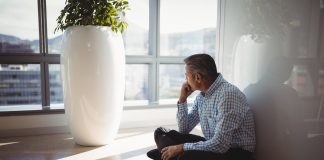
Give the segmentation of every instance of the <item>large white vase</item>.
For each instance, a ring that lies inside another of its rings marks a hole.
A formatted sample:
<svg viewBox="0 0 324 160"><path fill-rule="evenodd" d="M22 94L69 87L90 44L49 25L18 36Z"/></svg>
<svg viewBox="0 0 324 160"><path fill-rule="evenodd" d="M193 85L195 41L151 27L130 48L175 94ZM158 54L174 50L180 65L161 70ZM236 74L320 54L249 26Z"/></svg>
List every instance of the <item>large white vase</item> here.
<svg viewBox="0 0 324 160"><path fill-rule="evenodd" d="M122 112L124 96L125 66L125 56L123 42L121 34L113 32L109 27L89 26L74 26L67 29L63 36L62 47L61 64L65 110L70 131L76 143L87 146L95 146L109 144L115 137L119 128Z"/></svg>
<svg viewBox="0 0 324 160"><path fill-rule="evenodd" d="M242 35L238 40L235 45L233 51L234 51L233 56L234 61L233 74L233 79L234 77L233 83L237 85L239 89L244 90L248 85L252 83L256 83L266 72L266 67L271 58L281 55L283 54L281 41L278 37L272 36L266 36L265 34L263 39L258 41L252 39L251 35Z"/></svg>

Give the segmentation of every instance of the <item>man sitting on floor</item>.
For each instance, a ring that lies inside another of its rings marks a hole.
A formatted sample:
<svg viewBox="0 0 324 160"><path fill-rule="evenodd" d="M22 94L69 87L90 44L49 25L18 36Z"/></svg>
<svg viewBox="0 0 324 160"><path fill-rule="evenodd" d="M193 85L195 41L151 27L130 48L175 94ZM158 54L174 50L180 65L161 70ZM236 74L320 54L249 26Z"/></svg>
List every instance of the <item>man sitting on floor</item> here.
<svg viewBox="0 0 324 160"><path fill-rule="evenodd" d="M176 159L181 160L249 160L253 158L253 154L255 147L255 135L253 115L251 110L243 93L235 86L227 82L217 70L215 62L213 58L207 54L196 54L185 58L186 81L182 86L178 104L177 119L179 132L173 130L169 131L163 128L159 128L155 130L154 136L157 148L148 152L146 156L156 160L172 160ZM192 108L188 113L187 97L195 90L202 91L197 96L193 104ZM204 136L205 137L189 134L199 122Z"/></svg>

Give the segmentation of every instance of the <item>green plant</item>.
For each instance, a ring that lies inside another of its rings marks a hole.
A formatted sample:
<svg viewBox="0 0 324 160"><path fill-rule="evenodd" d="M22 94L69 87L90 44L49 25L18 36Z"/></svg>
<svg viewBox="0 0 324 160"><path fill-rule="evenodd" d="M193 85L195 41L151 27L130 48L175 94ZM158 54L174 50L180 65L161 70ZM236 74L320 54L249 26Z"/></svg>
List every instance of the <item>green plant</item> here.
<svg viewBox="0 0 324 160"><path fill-rule="evenodd" d="M111 27L112 30L116 32L120 31L122 34L128 25L125 21L125 11L129 9L128 0L66 0L64 9L62 10L60 15L57 19L57 26L54 31L55 32L59 30L63 31L71 26L85 25L89 25L106 26Z"/></svg>

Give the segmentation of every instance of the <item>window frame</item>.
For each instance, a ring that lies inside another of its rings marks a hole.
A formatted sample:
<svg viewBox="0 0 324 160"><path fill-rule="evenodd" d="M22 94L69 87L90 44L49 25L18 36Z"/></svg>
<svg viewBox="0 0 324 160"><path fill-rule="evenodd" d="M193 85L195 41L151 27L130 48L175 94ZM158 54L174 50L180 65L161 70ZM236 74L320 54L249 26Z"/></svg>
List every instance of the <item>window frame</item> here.
<svg viewBox="0 0 324 160"><path fill-rule="evenodd" d="M42 110L10 111L0 112L0 116L45 114L55 114L64 113L64 109L50 109L50 95L49 72L49 64L60 64L60 54L52 54L48 52L47 22L46 5L46 0L37 0L38 8L39 38L40 54L30 53L4 53L0 54L0 64L40 64L41 88L41 100ZM149 42L148 55L126 55L126 64L148 64L149 71L148 72L148 91L149 95L148 99L149 103L148 105L134 106L125 106L124 110L145 109L149 109L153 107L162 107L164 108L175 107L175 104L158 104L159 98L159 64L184 64L183 60L185 56L160 56L160 0L149 0ZM221 45L220 40L222 35L220 34L222 9L224 7L221 0L217 0L217 4L216 47L216 53L220 52ZM217 54L213 56L218 64L220 57L217 57L222 54Z"/></svg>
<svg viewBox="0 0 324 160"><path fill-rule="evenodd" d="M40 114L48 113L52 114L60 112L58 113L63 113L64 111L63 109L55 110L50 110L49 105L50 107L50 101L49 70L49 64L60 64L60 55L50 54L48 53L47 42L47 35L46 12L46 0L37 0L38 16L39 38L39 44L40 48L39 53L35 54L36 53L1 53L0 58L0 64L36 64L40 65L41 90L41 100L42 110L37 110L15 111L10 111L0 112L0 115L6 115L4 116L13 115L17 115Z"/></svg>

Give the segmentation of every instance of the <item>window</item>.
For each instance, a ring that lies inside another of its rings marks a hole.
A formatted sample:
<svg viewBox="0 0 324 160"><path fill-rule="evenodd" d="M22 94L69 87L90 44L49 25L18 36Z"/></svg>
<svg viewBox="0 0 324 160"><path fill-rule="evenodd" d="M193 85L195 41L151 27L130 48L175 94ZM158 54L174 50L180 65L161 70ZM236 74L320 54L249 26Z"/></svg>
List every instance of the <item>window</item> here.
<svg viewBox="0 0 324 160"><path fill-rule="evenodd" d="M174 104L178 98L181 85L185 80L183 59L191 54L200 53L208 53L214 57L216 53L217 15L218 10L217 1L213 0L206 0L202 3L197 4L195 0L129 0L131 9L126 16L129 27L123 35L126 57L125 106L148 106L152 104ZM0 0L1 7L0 14L1 21L0 30L0 98L0 111L35 110L49 111L57 109L63 109L63 94L60 73L60 53L62 32L53 33L56 26L56 19L64 5L64 1L42 0L25 3L17 0L10 1ZM10 9L20 7L21 9ZM181 12L178 11L181 5Z"/></svg>
<svg viewBox="0 0 324 160"><path fill-rule="evenodd" d="M47 28L48 46L48 53L53 54L60 54L61 46L61 37L62 33L63 32L59 31L55 33L54 34L54 30L56 26L56 20L58 16L60 13L61 9L63 9L65 5L65 1L59 0L60 1L54 0L47 0L46 3Z"/></svg>
<svg viewBox="0 0 324 160"><path fill-rule="evenodd" d="M217 1L213 0L205 0L201 3L199 3L195 0L161 0L160 3L160 53L161 56L188 56L195 53L199 53L203 52L212 54L213 55L215 54L216 36L217 14ZM182 6L180 12L179 10L179 6Z"/></svg>
<svg viewBox="0 0 324 160"><path fill-rule="evenodd" d="M124 44L126 53L126 55L148 55L153 53L149 53L149 0L129 0L129 6L130 4L131 8L132 9L127 12L126 19L128 23L128 27L124 34L123 35Z"/></svg>
<svg viewBox="0 0 324 160"><path fill-rule="evenodd" d="M126 58L127 64L144 64L148 67L147 74L147 83L148 87L146 93L148 103L165 104L175 104L178 98L180 89L182 84L185 80L184 71L184 64L183 59L191 54L200 53L207 53L213 56L216 54L216 38L218 22L217 17L218 6L216 0L204 0L204 3L198 3L194 0L152 0L140 1L130 0L130 5L132 9L129 14L129 27L127 31L124 35L124 39L127 57ZM126 76L126 94L134 92L139 89L133 88L127 89L127 85L129 81L133 81L130 76ZM136 100L143 102L140 98L133 97L133 105ZM180 13L179 6L182 6ZM135 10L140 7L142 10ZM140 25L134 22L140 22ZM135 71L137 68L131 68ZM143 76L141 71L139 75ZM145 20L142 18L148 18Z"/></svg>
<svg viewBox="0 0 324 160"><path fill-rule="evenodd" d="M50 100L50 104L51 108L53 108L60 107L63 102L63 95L62 84L60 70L60 65L58 64L50 64L49 67L49 78Z"/></svg>
<svg viewBox="0 0 324 160"><path fill-rule="evenodd" d="M46 17L46 9L44 0L34 0L29 2L14 0L12 1L0 0L0 16L1 20L0 31L0 91L1 98L0 103L0 112L11 111L24 111L37 110L42 111L47 110L50 105L49 63L59 64L59 56L51 56L48 54L47 43L46 25L45 21Z"/></svg>
<svg viewBox="0 0 324 160"><path fill-rule="evenodd" d="M148 96L148 71L149 65L147 64L127 64L126 67L125 80L126 78L125 85L125 100L129 102L127 104L131 105L135 103L138 104L148 104L149 97Z"/></svg>
<svg viewBox="0 0 324 160"><path fill-rule="evenodd" d="M18 54L27 53L40 53L39 46L39 33L37 1L35 0L26 2L28 1L12 0L13 1L0 0L0 20L1 18L0 25L0 54L9 53L20 53Z"/></svg>
<svg viewBox="0 0 324 160"><path fill-rule="evenodd" d="M1 64L0 77L0 111L21 110L34 110L41 109L41 90L40 66L36 64Z"/></svg>

